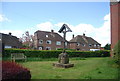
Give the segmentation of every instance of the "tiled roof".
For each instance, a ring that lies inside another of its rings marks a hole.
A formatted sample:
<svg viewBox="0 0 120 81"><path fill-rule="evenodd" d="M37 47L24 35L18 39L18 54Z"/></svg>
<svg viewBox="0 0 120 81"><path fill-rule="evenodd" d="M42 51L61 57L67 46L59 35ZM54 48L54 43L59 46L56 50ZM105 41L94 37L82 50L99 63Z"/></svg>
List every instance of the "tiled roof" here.
<svg viewBox="0 0 120 81"><path fill-rule="evenodd" d="M4 45L12 46L21 47L23 45L21 44L23 43L19 42L19 38L15 37L17 36L12 36L12 35L0 33L1 36L2 34L2 43L6 44Z"/></svg>
<svg viewBox="0 0 120 81"><path fill-rule="evenodd" d="M34 33L37 34L37 39L47 40L49 40L47 39L56 41L59 40L64 41L63 37L57 33L55 32L42 31L39 30ZM48 37L45 36L48 35Z"/></svg>
<svg viewBox="0 0 120 81"><path fill-rule="evenodd" d="M97 41L90 37L79 35L77 35L77 36L70 40L69 42L73 42L77 43L78 42L84 44L101 44L97 42Z"/></svg>

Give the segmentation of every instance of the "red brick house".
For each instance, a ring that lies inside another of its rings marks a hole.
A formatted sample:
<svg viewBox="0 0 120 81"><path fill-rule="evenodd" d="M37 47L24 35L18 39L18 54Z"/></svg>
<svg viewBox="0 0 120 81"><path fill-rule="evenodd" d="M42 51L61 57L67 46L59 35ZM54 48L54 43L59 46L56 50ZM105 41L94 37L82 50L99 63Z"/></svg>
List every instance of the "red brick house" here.
<svg viewBox="0 0 120 81"><path fill-rule="evenodd" d="M94 50L92 51L99 50L101 46L102 45L93 39L93 38L85 36L85 34L81 35L77 35L75 38L73 35L73 39L72 39L69 41L70 49L74 49L82 51L88 51L92 50Z"/></svg>
<svg viewBox="0 0 120 81"><path fill-rule="evenodd" d="M0 37L2 37L0 39L2 43L2 47L5 48L21 48L22 46L22 42L21 42L18 40L20 39L15 36L11 35L11 33L7 34L0 33Z"/></svg>
<svg viewBox="0 0 120 81"><path fill-rule="evenodd" d="M120 41L120 1L118 2L111 2L110 5L111 19L111 52L113 52L113 49L115 45L118 41L119 39ZM111 54L111 56L112 56L112 55Z"/></svg>
<svg viewBox="0 0 120 81"><path fill-rule="evenodd" d="M59 48L63 48L64 46L64 40L62 36L61 36L57 33L52 30L50 31L52 32L45 31L41 31L39 30L35 32L34 35L35 36L34 45L35 48L41 50L55 50ZM67 48L68 46L67 43L68 44L66 40L66 46Z"/></svg>

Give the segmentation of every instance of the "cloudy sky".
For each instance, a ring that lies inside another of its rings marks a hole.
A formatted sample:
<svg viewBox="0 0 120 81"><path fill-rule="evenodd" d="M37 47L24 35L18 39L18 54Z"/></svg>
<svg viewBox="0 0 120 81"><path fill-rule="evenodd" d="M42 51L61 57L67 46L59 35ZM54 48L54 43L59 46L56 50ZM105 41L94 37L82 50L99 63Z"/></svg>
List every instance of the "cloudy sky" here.
<svg viewBox="0 0 120 81"><path fill-rule="evenodd" d="M77 35L81 35L85 32L86 36L91 37L93 38L104 46L105 44L110 43L110 6L109 2L1 2L0 5L0 33L4 33L9 34L7 33L12 32L12 35L19 37L22 37L22 34L26 32L24 31L28 31L31 33L29 34L34 34L34 32L38 30L49 31L53 30L58 33L58 30L61 28L62 24L66 23L72 30L72 32L67 33L67 40L71 40L73 33L76 37Z"/></svg>

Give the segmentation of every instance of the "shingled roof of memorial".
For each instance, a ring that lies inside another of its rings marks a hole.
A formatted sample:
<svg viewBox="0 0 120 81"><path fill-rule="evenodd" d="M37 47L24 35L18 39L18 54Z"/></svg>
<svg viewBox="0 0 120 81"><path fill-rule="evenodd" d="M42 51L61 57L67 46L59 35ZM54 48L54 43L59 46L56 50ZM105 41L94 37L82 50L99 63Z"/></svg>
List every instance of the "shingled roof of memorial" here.
<svg viewBox="0 0 120 81"><path fill-rule="evenodd" d="M77 35L77 36L70 40L69 42L73 43L71 42L77 43L77 42L85 44L97 44L102 45L95 40L93 38L82 35Z"/></svg>

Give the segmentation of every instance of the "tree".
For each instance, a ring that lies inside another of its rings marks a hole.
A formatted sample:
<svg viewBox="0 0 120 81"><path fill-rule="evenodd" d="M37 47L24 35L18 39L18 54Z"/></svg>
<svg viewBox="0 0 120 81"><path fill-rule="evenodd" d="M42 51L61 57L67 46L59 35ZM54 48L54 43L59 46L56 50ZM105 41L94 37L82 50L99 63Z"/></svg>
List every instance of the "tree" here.
<svg viewBox="0 0 120 81"><path fill-rule="evenodd" d="M111 50L111 44L106 44L104 48L106 50Z"/></svg>
<svg viewBox="0 0 120 81"><path fill-rule="evenodd" d="M23 45L23 47L27 48L31 48L29 49L34 48L34 36L29 34L29 31L26 31L23 35L22 33L22 37L20 39Z"/></svg>

